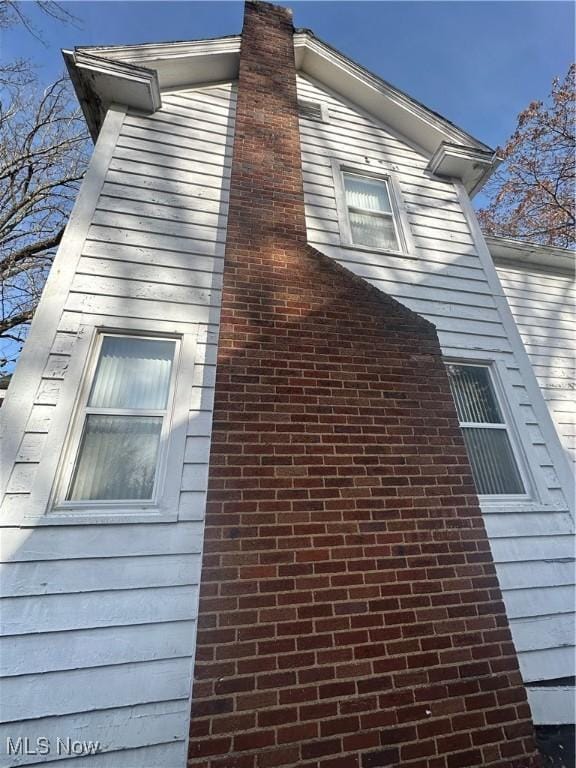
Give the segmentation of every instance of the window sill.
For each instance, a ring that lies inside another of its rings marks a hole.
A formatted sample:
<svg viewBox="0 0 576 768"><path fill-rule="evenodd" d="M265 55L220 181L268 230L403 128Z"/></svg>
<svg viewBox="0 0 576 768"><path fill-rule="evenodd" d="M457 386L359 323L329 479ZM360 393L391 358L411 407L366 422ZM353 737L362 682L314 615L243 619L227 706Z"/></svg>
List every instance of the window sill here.
<svg viewBox="0 0 576 768"><path fill-rule="evenodd" d="M360 252L371 253L397 258L413 260L417 260L418 256L410 253L395 251L350 243L350 242L341 241L339 247Z"/></svg>
<svg viewBox="0 0 576 768"><path fill-rule="evenodd" d="M567 505L559 506L555 506L530 499L522 500L515 499L510 501L484 500L480 497L479 501L481 510L483 514L529 513L569 512Z"/></svg>
<svg viewBox="0 0 576 768"><path fill-rule="evenodd" d="M62 508L56 509L46 514L37 516L24 516L20 527L90 525L103 525L141 523L165 523L176 522L178 518L177 513L167 513L157 506L145 508L139 507L130 510L125 507L114 510L91 506L76 506L66 509Z"/></svg>

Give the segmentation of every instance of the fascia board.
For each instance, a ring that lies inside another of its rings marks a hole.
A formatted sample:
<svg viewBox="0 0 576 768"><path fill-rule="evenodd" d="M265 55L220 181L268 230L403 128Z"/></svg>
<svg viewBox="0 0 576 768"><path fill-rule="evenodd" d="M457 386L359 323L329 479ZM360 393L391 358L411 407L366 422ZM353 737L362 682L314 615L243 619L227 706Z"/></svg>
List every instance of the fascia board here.
<svg viewBox="0 0 576 768"><path fill-rule="evenodd" d="M217 54L229 52L240 52L241 36L229 36L225 37L201 40L121 46L83 46L77 49L98 56L102 56L111 60L117 60L146 65L145 61L153 61L161 59L181 58L200 53L205 54Z"/></svg>

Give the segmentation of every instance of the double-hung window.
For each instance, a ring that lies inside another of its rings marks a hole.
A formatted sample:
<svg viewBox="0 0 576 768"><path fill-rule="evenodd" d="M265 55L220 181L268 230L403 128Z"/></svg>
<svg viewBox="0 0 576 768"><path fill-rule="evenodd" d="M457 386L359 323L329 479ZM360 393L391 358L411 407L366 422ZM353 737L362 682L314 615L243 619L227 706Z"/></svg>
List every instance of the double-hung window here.
<svg viewBox="0 0 576 768"><path fill-rule="evenodd" d="M151 502L155 497L163 447L169 427L169 416L172 397L175 362L178 343L176 339L132 336L102 333L99 337L96 365L80 417L79 438L70 460L65 479L64 502Z"/></svg>
<svg viewBox="0 0 576 768"><path fill-rule="evenodd" d="M456 364L448 364L448 372L452 393L465 442L476 488L479 495L488 496L526 495L526 489L514 451L508 428L497 397L488 365Z"/></svg>
<svg viewBox="0 0 576 768"><path fill-rule="evenodd" d="M351 244L395 252L402 252L402 247L397 214L394 208L390 179L386 177L377 177L344 170L343 177L344 197Z"/></svg>

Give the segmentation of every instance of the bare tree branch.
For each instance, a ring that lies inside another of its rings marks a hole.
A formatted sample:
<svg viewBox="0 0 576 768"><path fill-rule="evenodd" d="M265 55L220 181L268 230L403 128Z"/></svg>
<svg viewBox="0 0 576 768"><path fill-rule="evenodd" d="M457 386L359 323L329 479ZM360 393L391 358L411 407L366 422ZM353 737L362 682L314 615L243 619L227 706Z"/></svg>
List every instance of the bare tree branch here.
<svg viewBox="0 0 576 768"><path fill-rule="evenodd" d="M0 0L0 29L7 29L19 25L24 26L27 31L40 42L44 44L41 32L33 21L28 13L24 10L24 3L13 0ZM62 4L53 0L38 0L35 4L43 14L59 22L79 26L79 19Z"/></svg>
<svg viewBox="0 0 576 768"><path fill-rule="evenodd" d="M500 153L506 162L488 185L489 204L478 213L483 230L491 234L533 241L541 244L573 247L576 241L575 179L576 171L575 100L574 82L576 66L572 65L563 81L554 80L548 106L539 101L531 103L519 116L516 130Z"/></svg>
<svg viewBox="0 0 576 768"><path fill-rule="evenodd" d="M7 105L0 113L0 340L2 347L0 369L17 355L40 296L54 253L60 241L86 165L88 148L86 127L67 80L63 77L40 94L33 86L13 92L8 88L0 91ZM34 73L26 72L27 78L32 78Z"/></svg>

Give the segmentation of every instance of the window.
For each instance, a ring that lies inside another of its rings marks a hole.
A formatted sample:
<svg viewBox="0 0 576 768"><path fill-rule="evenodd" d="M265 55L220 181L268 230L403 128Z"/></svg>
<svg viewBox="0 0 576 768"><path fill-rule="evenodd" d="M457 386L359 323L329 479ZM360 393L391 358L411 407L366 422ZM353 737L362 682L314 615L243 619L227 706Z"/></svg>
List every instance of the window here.
<svg viewBox="0 0 576 768"><path fill-rule="evenodd" d="M174 361L178 342L174 339L100 334L95 372L81 417L82 421L79 443L67 481L65 501L73 502L152 501L155 493L160 455L168 424L168 416L172 394Z"/></svg>
<svg viewBox="0 0 576 768"><path fill-rule="evenodd" d="M393 207L389 179L381 178L344 171L343 176L344 193L351 244L398 252L402 250L400 240L396 215Z"/></svg>
<svg viewBox="0 0 576 768"><path fill-rule="evenodd" d="M478 495L523 495L526 491L514 453L507 426L497 399L489 368L485 365L474 365L448 364L448 374L458 416L463 433Z"/></svg>

